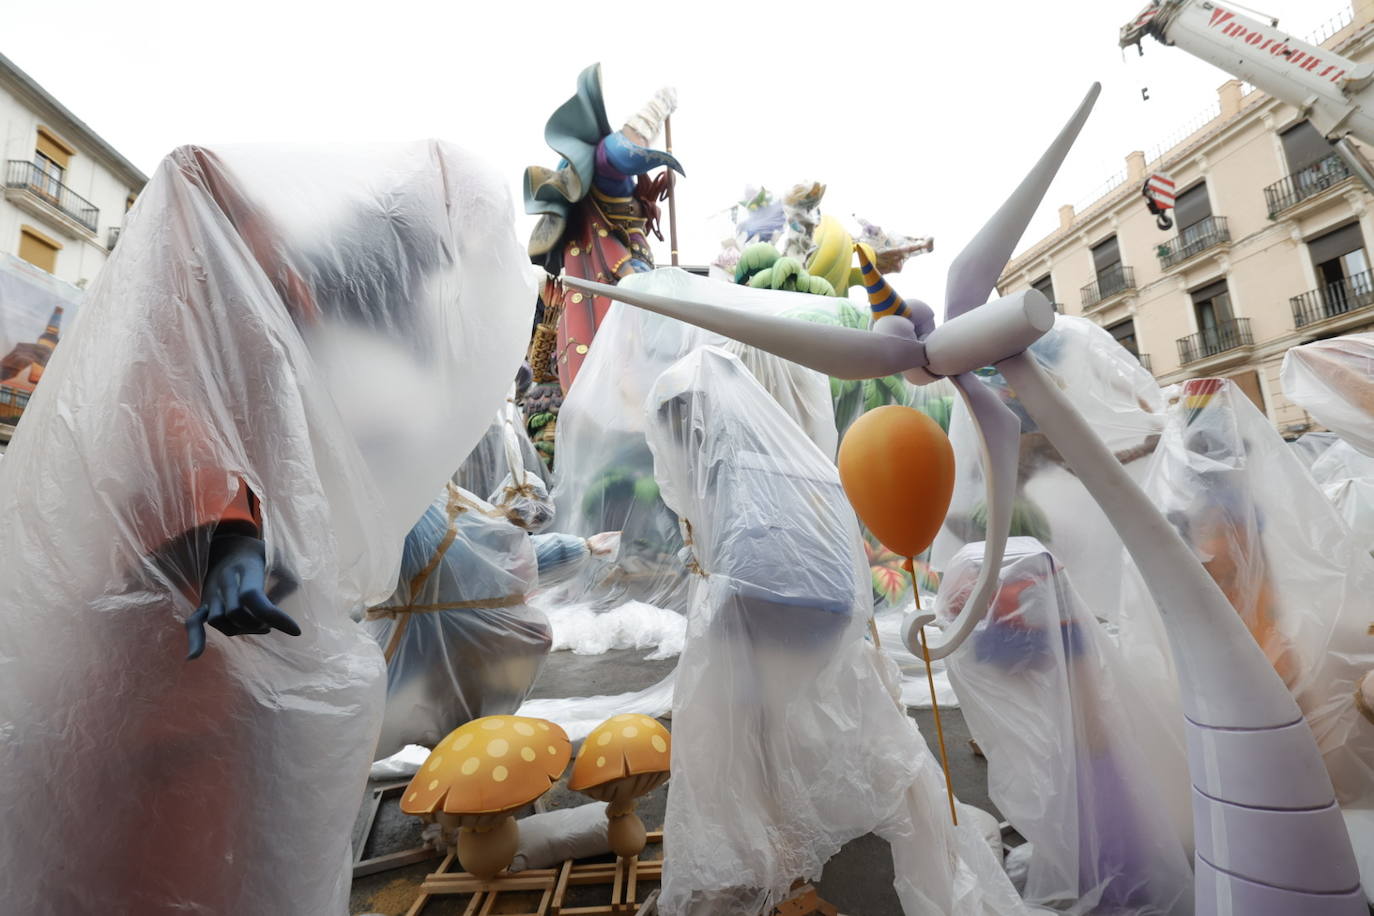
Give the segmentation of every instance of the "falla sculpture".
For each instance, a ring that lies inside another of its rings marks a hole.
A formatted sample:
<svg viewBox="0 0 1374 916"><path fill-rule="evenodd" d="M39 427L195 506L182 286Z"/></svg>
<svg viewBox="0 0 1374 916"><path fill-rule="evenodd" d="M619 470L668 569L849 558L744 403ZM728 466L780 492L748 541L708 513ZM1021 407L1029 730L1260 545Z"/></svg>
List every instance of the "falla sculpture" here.
<svg viewBox="0 0 1374 916"><path fill-rule="evenodd" d="M688 286L691 298L671 298L623 286L614 287L565 276L564 285L682 320L841 379L868 379L900 372L917 386L948 377L960 391L979 430L988 496L986 560L969 602L929 652L932 659L949 655L969 636L994 596L1009 529L1017 463L1019 422L973 372L994 365L1015 390L1021 403L1099 504L1137 563L1161 612L1180 679L1193 792L1196 914L1362 916L1368 913L1351 843L1316 743L1296 703L1225 597L1175 530L1025 350L1054 325L1051 302L1034 289L987 301L1000 274L1085 122L1101 88L1095 83L1069 121L1012 194L950 265L943 322L937 328L931 308L915 300L890 310L867 331L811 323L736 309L738 287L703 279ZM904 641L918 655L920 629L934 615L912 613L905 622Z"/></svg>

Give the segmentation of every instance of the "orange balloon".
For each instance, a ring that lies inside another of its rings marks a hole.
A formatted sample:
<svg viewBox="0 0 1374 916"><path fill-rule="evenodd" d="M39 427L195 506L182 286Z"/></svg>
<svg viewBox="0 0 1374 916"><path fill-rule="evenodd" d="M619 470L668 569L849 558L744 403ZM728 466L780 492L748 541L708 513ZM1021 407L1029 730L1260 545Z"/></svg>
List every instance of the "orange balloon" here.
<svg viewBox="0 0 1374 916"><path fill-rule="evenodd" d="M950 505L955 481L954 454L950 440L936 422L917 409L890 404L865 413L849 427L839 448L838 467L844 490L858 516L883 545L901 557L913 557L924 551L934 541Z"/></svg>

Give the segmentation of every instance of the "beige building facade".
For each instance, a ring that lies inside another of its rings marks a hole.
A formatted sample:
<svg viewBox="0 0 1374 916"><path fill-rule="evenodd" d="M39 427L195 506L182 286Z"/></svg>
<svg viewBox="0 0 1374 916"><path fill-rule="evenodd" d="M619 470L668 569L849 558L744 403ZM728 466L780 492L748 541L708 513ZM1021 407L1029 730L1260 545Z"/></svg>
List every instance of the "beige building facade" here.
<svg viewBox="0 0 1374 916"><path fill-rule="evenodd" d="M1279 431L1290 438L1316 426L1309 416L1284 396L1278 376L1288 348L1311 340L1374 329L1374 198L1295 108L1231 79L1219 87L1216 116L1149 162L1142 151L1128 153L1123 181L1078 212L1062 206L1059 229L1011 260L997 285L1003 296L1032 286L1043 291L1063 313L1085 316L1107 329L1166 385L1196 377L1231 377L1263 409ZM1374 61L1374 9L1358 1L1347 23L1321 44L1359 62ZM1171 230L1160 230L1141 193L1146 177L1164 171L1175 181L1177 196Z"/></svg>
<svg viewBox="0 0 1374 916"><path fill-rule="evenodd" d="M92 282L117 242L127 212L148 178L90 128L12 62L0 54L0 169L3 176L3 195L0 199L0 251L15 255L69 283L82 287Z"/></svg>

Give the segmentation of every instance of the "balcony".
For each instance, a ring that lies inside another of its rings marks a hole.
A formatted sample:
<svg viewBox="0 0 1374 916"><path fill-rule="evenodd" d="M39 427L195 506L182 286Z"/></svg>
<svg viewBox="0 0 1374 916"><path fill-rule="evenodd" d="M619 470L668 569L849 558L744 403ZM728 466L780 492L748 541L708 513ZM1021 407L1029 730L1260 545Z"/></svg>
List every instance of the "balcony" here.
<svg viewBox="0 0 1374 916"><path fill-rule="evenodd" d="M1136 353L1134 354L1142 366L1144 368L1153 374L1152 362L1149 354L1143 353Z"/></svg>
<svg viewBox="0 0 1374 916"><path fill-rule="evenodd" d="M1300 328L1367 308L1374 304L1374 272L1366 271L1290 298L1295 327Z"/></svg>
<svg viewBox="0 0 1374 916"><path fill-rule="evenodd" d="M1082 305L1085 311L1118 294L1135 289L1133 268L1121 266L1119 264L1098 273L1095 281L1081 288L1080 292Z"/></svg>
<svg viewBox="0 0 1374 916"><path fill-rule="evenodd" d="M1187 365L1237 348L1254 346L1248 318L1234 318L1221 321L1218 325L1177 340L1180 365Z"/></svg>
<svg viewBox="0 0 1374 916"><path fill-rule="evenodd" d="M1275 219L1281 213L1351 177L1352 173L1343 159L1336 154L1332 154L1298 171L1294 172L1264 189L1269 219Z"/></svg>
<svg viewBox="0 0 1374 916"><path fill-rule="evenodd" d="M57 216L88 233L94 234L97 230L99 212L98 208L31 162L22 160L9 160L6 175L6 196L13 198L17 204L38 202L43 214Z"/></svg>
<svg viewBox="0 0 1374 916"><path fill-rule="evenodd" d="M108 228L106 249L112 251L115 247L119 239L121 232L121 227L113 226Z"/></svg>
<svg viewBox="0 0 1374 916"><path fill-rule="evenodd" d="M1158 246L1158 255L1162 269L1167 269L1214 247L1231 242L1226 217L1210 216L1192 225L1167 242Z"/></svg>

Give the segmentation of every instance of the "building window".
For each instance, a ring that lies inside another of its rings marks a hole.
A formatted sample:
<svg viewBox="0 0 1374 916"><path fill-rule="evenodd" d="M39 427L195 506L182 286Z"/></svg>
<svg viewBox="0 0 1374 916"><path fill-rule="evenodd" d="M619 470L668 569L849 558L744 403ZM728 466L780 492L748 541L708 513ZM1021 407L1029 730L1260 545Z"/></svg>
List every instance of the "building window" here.
<svg viewBox="0 0 1374 916"><path fill-rule="evenodd" d="M1210 227L1206 222L1212 214L1205 180L1194 185L1177 196L1175 204L1175 221L1181 241L1185 247L1199 238Z"/></svg>
<svg viewBox="0 0 1374 916"><path fill-rule="evenodd" d="M1133 320L1128 319L1110 326L1106 329L1118 343L1134 356L1139 357L1139 352Z"/></svg>
<svg viewBox="0 0 1374 916"><path fill-rule="evenodd" d="M1296 173L1324 159L1332 154L1331 145L1311 123L1304 120L1282 132L1280 137L1288 167L1290 173Z"/></svg>
<svg viewBox="0 0 1374 916"><path fill-rule="evenodd" d="M125 207L126 213L132 208L136 201L137 197L137 193L130 193L126 199L126 205Z"/></svg>
<svg viewBox="0 0 1374 916"><path fill-rule="evenodd" d="M1319 287L1323 290L1327 304L1336 306L1345 305L1349 297L1368 295L1372 288L1370 272L1359 223L1352 222L1307 242Z"/></svg>
<svg viewBox="0 0 1374 916"><path fill-rule="evenodd" d="M55 199L59 197L60 187L75 151L72 147L47 128L39 127L37 133L35 143L33 183L39 191Z"/></svg>
<svg viewBox="0 0 1374 916"><path fill-rule="evenodd" d="M1226 281L1221 280L1194 291L1192 295L1198 330L1204 343L1217 339L1233 318Z"/></svg>
<svg viewBox="0 0 1374 916"><path fill-rule="evenodd" d="M1114 235L1092 246L1092 255L1098 286L1099 299L1104 299L1127 288L1124 270L1121 263L1117 237Z"/></svg>
<svg viewBox="0 0 1374 916"><path fill-rule="evenodd" d="M20 242L18 254L20 258L50 273L55 273L57 253L63 247L60 243L30 226L21 226Z"/></svg>
<svg viewBox="0 0 1374 916"><path fill-rule="evenodd" d="M1057 301L1055 297L1051 274L1047 274L1042 277L1031 284L1031 287L1043 295L1058 309Z"/></svg>
<svg viewBox="0 0 1374 916"><path fill-rule="evenodd" d="M55 201L59 199L64 170L62 166L41 152L35 152L33 180L31 186L34 190L51 198Z"/></svg>

